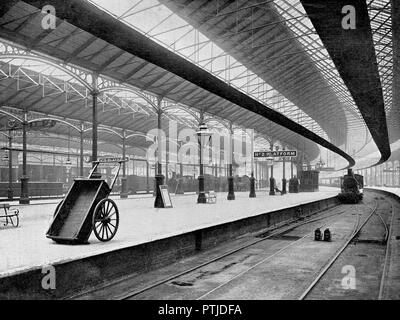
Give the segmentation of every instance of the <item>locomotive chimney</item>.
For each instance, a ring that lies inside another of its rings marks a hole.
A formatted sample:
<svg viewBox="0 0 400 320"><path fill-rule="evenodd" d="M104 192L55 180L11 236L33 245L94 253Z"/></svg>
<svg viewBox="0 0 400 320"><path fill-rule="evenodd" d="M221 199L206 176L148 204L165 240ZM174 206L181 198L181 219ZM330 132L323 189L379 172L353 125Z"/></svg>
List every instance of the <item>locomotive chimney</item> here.
<svg viewBox="0 0 400 320"><path fill-rule="evenodd" d="M348 175L352 176L353 175L353 171L350 167L350 169L348 169Z"/></svg>

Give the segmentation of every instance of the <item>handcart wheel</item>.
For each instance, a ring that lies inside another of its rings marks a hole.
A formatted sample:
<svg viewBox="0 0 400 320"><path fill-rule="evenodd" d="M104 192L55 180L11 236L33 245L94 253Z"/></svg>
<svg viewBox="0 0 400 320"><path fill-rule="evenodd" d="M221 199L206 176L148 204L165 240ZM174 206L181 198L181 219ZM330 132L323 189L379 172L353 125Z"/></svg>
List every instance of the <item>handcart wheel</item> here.
<svg viewBox="0 0 400 320"><path fill-rule="evenodd" d="M12 224L14 227L18 227L19 223L19 217L18 215L19 211L17 211L16 210L15 215L11 216L9 216L9 220L10 219Z"/></svg>
<svg viewBox="0 0 400 320"><path fill-rule="evenodd" d="M111 240L115 235L118 228L119 222L119 214L118 209L114 201L110 199L106 198L101 200L97 205L94 210L93 219L93 227L94 233L98 240L105 242Z"/></svg>

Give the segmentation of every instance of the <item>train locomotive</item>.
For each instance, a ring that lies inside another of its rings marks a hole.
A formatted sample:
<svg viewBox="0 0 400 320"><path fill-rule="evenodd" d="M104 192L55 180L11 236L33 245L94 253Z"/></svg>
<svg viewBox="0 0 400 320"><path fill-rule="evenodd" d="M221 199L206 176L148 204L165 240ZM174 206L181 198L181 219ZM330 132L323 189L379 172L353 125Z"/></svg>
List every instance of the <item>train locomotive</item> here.
<svg viewBox="0 0 400 320"><path fill-rule="evenodd" d="M353 173L352 169L348 169L348 174L341 178L341 192L338 196L339 200L343 203L348 203L355 204L359 202L363 199L363 176L358 174Z"/></svg>

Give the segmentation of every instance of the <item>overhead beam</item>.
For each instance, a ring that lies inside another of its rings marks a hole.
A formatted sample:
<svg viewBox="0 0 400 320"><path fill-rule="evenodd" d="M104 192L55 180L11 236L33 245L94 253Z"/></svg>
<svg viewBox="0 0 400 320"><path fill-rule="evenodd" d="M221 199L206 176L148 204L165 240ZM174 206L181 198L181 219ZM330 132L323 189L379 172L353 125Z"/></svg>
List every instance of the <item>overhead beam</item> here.
<svg viewBox="0 0 400 320"><path fill-rule="evenodd" d="M393 123L400 124L400 4L398 0L391 0L392 20L392 30L393 52L393 74L392 91L393 97L392 108L389 115L389 119L393 119ZM397 126L393 126L390 131L391 142L400 139L400 131Z"/></svg>
<svg viewBox="0 0 400 320"><path fill-rule="evenodd" d="M333 61L339 73L350 92L381 154L381 158L375 165L383 163L389 158L391 154L382 88L379 74L367 5L365 0L328 0L324 1L316 0L301 0L302 4ZM350 17L348 12L342 13L344 6L352 6L354 10L355 28L343 28L343 21L348 22L345 18L346 14Z"/></svg>
<svg viewBox="0 0 400 320"><path fill-rule="evenodd" d="M24 2L37 8L41 8L46 5L52 5L56 10L57 19L63 20L129 53L171 72L203 89L246 109L264 117L305 137L338 154L349 162L349 166L353 166L355 162L353 158L333 144L276 111L271 109L229 85L208 72L170 51L149 38L108 14L89 2L78 0L67 1L63 0L24 0ZM18 0L5 0L5 5L16 4Z"/></svg>

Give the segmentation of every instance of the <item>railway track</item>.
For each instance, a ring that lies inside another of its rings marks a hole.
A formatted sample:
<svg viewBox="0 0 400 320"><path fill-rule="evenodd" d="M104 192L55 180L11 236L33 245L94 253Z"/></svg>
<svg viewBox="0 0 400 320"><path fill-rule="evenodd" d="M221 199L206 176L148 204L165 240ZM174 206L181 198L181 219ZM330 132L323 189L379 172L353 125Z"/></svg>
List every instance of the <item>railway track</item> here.
<svg viewBox="0 0 400 320"><path fill-rule="evenodd" d="M390 241L393 230L393 223L395 214L394 207L392 202L386 198L385 201L389 202L391 215L390 220L389 228L388 228L381 215L377 213L378 207L378 200L375 207L361 225L357 226L354 231L350 237L332 258L328 262L317 275L310 285L304 291L299 298L299 300L303 300L307 298L307 297L317 285L326 274L328 271L348 247L350 243L355 240L362 230L367 224L370 220L373 215L377 215L383 223L385 229L385 233L383 241L386 245L385 251L385 255L383 267L377 299L381 300L383 298L383 294L385 287L388 265L389 265L390 249Z"/></svg>
<svg viewBox="0 0 400 320"><path fill-rule="evenodd" d="M297 244L305 239L311 235L312 236L314 232L310 232L302 237L298 240L286 246L277 252L267 257L258 263L241 273L225 282L221 284L217 287L210 291L204 294L197 299L198 300L204 299L212 293L223 287L234 280L244 275L255 268L273 258L281 253L285 251L289 248ZM360 222L360 215L358 215L356 220L354 233L357 234L360 229L358 229L358 226ZM375 211L377 206L375 206L372 210L371 214L368 217L365 221L364 224L368 221L371 216ZM328 223L318 227L321 229L323 229L322 228L330 225L329 221ZM306 290L310 291L311 290L313 286L311 286Z"/></svg>
<svg viewBox="0 0 400 320"><path fill-rule="evenodd" d="M262 238L253 242L240 247L225 253L213 259L177 274L173 275L139 290L132 292L130 292L120 297L121 300L131 299L141 294L154 289L162 285L177 279L183 276L191 273L206 266L210 265L216 262L262 242L283 234L284 234L301 226L308 225L319 221L324 220L324 223L317 226L319 228L323 228L329 226L331 222L344 213L345 213L344 206L340 205L340 206L327 210L328 214L293 225L275 232L273 232ZM313 235L314 231L313 227L313 231L307 233L299 239L285 246L273 254L269 255L261 261L244 271L215 288L197 298L198 299L203 299L211 293L215 291L229 283L233 280L245 274L259 265L271 259L307 238Z"/></svg>
<svg viewBox="0 0 400 320"><path fill-rule="evenodd" d="M286 233L299 227L317 222L319 221L336 217L345 212L343 204L314 214L318 216L316 217L295 223L289 223L288 226L283 226L279 227L275 230L267 231L261 231L255 234L258 239L251 242L228 251L214 258L178 273L177 273L137 290L133 290L117 297L118 300L125 300L130 299L145 292L164 284L216 262L241 251L272 238ZM67 299L78 299L97 290L103 290L123 282L130 280L131 276L124 277L125 278L108 283L98 288L88 290L66 298Z"/></svg>
<svg viewBox="0 0 400 320"><path fill-rule="evenodd" d="M353 213L357 205L338 206L320 213L316 217L281 228L272 232L262 234L258 234L258 239L237 248L227 251L208 261L192 266L185 270L171 275L149 284L145 285L138 289L124 291L113 297L120 300L125 300L150 297L154 295L156 299L160 292L170 290L171 284L183 283L185 285L184 281L178 280L193 276L204 268L211 268L219 263L229 265L229 260L238 255L247 249L250 250L258 244L268 240L275 239L280 236L284 235L303 226L312 230L304 233L296 240L292 241L264 257L260 257L260 261L235 274L221 283L198 295L193 298L198 300L207 298L222 288L229 285L234 281L243 277L244 278L265 263L273 261L297 246L301 246L303 242L313 236L314 230L316 227L320 228L329 227L336 222L342 215L348 213L347 218L355 214L354 225L343 243L335 253L318 271L315 276L309 276L306 282L310 283L305 290L299 290L294 299L306 299L309 295L346 249L357 237L375 214L383 223L385 230L386 252L384 265L380 284L380 288L378 298L382 299L385 286L385 279L390 256L390 241L386 241L391 237L394 215L393 205L391 202L391 210L392 214L390 219L389 228L382 217L377 212L379 208L379 201L365 201L367 205L362 207L361 213ZM128 277L121 281L130 281ZM107 285L101 289L107 291ZM110 283L110 287L116 283ZM79 298L79 296L71 297L73 298Z"/></svg>

